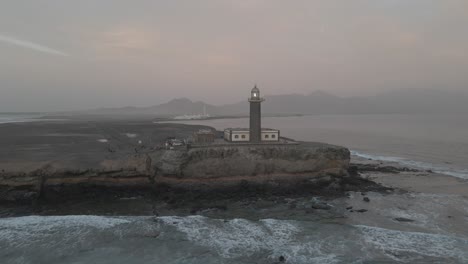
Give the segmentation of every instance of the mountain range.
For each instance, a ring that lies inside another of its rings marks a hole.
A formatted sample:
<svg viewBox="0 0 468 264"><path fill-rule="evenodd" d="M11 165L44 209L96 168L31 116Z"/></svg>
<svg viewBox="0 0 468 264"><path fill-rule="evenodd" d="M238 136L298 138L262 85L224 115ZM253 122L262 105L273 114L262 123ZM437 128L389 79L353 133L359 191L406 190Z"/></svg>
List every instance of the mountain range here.
<svg viewBox="0 0 468 264"><path fill-rule="evenodd" d="M315 91L307 95L299 94L271 95L265 97L266 101L262 106L262 113L266 115L287 115L342 114L425 114L448 113L468 113L468 93L451 91L423 90L398 90L370 96L340 97L324 91ZM199 101L195 101L185 98L178 98L165 103L148 107L131 107L98 109L85 111L79 114L135 116L139 115L165 117L188 114L202 114L204 109L212 116L242 116L248 114L249 106L247 100L236 103L216 106Z"/></svg>

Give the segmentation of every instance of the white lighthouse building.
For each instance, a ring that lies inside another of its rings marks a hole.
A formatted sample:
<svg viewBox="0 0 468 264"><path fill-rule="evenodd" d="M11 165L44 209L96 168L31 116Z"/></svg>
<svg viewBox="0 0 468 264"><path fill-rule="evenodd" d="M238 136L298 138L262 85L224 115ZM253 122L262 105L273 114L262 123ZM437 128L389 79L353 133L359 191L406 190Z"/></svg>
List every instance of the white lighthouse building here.
<svg viewBox="0 0 468 264"><path fill-rule="evenodd" d="M260 96L260 92L256 85L251 91L251 94L248 100L250 104L250 118L249 122L250 126L249 128L228 128L224 130L224 140L231 142L248 142L255 143L268 142L272 142L279 141L280 135L280 131L276 129L262 128L261 125L261 103L266 100Z"/></svg>

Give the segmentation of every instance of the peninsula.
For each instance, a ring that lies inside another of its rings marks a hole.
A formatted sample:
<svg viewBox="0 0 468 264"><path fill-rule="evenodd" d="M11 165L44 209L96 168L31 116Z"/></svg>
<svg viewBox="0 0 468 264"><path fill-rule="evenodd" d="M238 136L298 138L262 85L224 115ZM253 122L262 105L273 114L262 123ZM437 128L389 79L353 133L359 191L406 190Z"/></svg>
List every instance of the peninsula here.
<svg viewBox="0 0 468 264"><path fill-rule="evenodd" d="M112 120L86 121L57 121L5 124L1 125L3 131L0 154L0 201L29 201L52 196L65 197L71 192L105 192L111 190L118 190L126 192L133 190L164 192L165 187L173 190L210 192L247 189L251 187L263 189L295 192L306 187L323 191L330 185L338 188L336 183L349 176L348 170L350 159L350 152L346 148L322 143L300 142L282 137L279 130L261 128L261 106L262 100L258 87L253 88L249 100L251 107L249 128L228 128L224 131L217 131L210 127L164 123L155 123L147 120L119 121Z"/></svg>

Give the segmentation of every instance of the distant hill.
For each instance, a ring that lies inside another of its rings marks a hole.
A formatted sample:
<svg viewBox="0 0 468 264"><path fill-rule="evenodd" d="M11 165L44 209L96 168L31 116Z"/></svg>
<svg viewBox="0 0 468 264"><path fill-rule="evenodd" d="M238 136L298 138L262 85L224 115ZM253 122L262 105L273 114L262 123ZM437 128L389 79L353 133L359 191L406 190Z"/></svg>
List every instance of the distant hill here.
<svg viewBox="0 0 468 264"><path fill-rule="evenodd" d="M380 94L376 96L358 97L341 97L322 91L316 91L307 95L299 94L292 94L265 96L266 102L262 107L262 113L269 115L302 114L375 114L444 113L468 113L468 94L460 92L447 92L431 90L398 90ZM212 105L199 101L194 102L186 98L178 98L165 103L149 107L132 107L99 109L80 112L80 114L122 116L137 115L169 117L186 114L202 114L204 105L208 114L215 115L228 116L247 115L249 108L247 100L237 103L218 106Z"/></svg>
<svg viewBox="0 0 468 264"><path fill-rule="evenodd" d="M178 115L191 114L196 114L203 113L204 107L206 108L207 113L213 113L217 112L218 107L211 105L205 103L200 101L194 102L189 99L185 98L178 98L170 101L166 103L148 107L133 107L111 108L106 108L76 112L73 113L77 114L100 115L118 116L151 116L170 117Z"/></svg>
<svg viewBox="0 0 468 264"><path fill-rule="evenodd" d="M360 97L341 97L322 91L316 91L306 95L298 94L276 95L266 97L267 102L262 107L263 113L274 114L384 114L435 113L468 113L468 94L460 92L449 92L430 90L400 90L383 93L376 96ZM248 107L248 101L218 107L219 112L223 114L233 113L237 114L242 113L247 113Z"/></svg>

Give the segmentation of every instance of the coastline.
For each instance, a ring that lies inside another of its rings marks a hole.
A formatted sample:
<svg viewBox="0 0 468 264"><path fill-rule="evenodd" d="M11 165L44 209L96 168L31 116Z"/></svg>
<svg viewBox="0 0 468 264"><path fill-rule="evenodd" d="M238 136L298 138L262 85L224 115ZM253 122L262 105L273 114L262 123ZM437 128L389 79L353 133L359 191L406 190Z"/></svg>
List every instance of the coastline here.
<svg viewBox="0 0 468 264"><path fill-rule="evenodd" d="M363 177L367 178L378 183L388 187L401 189L406 191L423 193L438 194L448 194L459 195L468 197L468 180L461 178L449 175L421 169L417 167L408 167L415 170L416 171L405 171L397 173L380 172L378 173L366 171L361 173ZM371 165L383 167L409 168L398 163L379 160L371 160L353 155L351 162L366 165Z"/></svg>
<svg viewBox="0 0 468 264"><path fill-rule="evenodd" d="M50 254L51 243L58 243L63 256L79 259L96 259L107 254L108 247L135 252L148 251L153 259L169 256L161 263L170 263L176 254L194 258L207 253L214 262L244 263L254 259L256 263L274 263L281 256L293 263L309 263L316 258L319 263L347 263L351 260L359 261L364 258L370 261L465 263L468 259L468 196L468 181L461 179L388 161L371 160L352 156L346 175L323 175L312 179L308 176L287 188L284 180L277 182L264 178L268 185L238 182L230 187L195 191L162 184L146 188L136 185L99 186L86 184L50 185L40 198L27 203L0 203L0 251L7 263L17 261L20 255L30 259L39 252L47 263L57 261L57 254ZM21 123L0 125L2 129L0 159L5 169L18 171L40 167L53 160L53 167L44 167L46 173L58 168L73 168L71 175L83 180L96 176L93 168L100 168L102 159L109 170L99 177L117 180L126 172L129 182L145 182L149 179L141 173L147 169L145 156L150 154L160 141L171 135L188 136L196 129L205 127L174 124L157 125L147 121L107 121L94 122L65 121ZM86 239L86 245L72 243L70 236ZM216 156L216 152L209 153L198 156L202 160L208 160ZM140 169L121 170L122 165ZM169 180L177 180L178 176L170 176Z"/></svg>
<svg viewBox="0 0 468 264"><path fill-rule="evenodd" d="M395 167L390 163L373 161L372 170L356 171L352 167L370 164L368 159L360 163L353 157L350 174L359 173L351 189L336 190L337 184L312 188L313 192L305 186L301 189L294 188L287 192L275 192L270 189L250 187L237 192L230 190L215 192L190 192L163 187L165 192L133 190L108 190L104 192L100 189L86 193L79 189L70 189L66 198L59 193L49 200L30 205L0 205L0 243L5 245L0 253L15 252L5 255L5 260L16 260L19 255L34 256L39 251L47 262L58 260L56 254L50 254L50 241L58 241L61 245L54 247L65 256L80 259L100 259L111 247L127 252L145 252L138 255L143 259L147 256L165 263L178 263L176 256L203 261L205 254L217 262L244 263L252 259L257 263L276 263L281 256L289 263L345 263L363 260L407 263L412 262L466 263L468 259L468 230L466 225L468 218L468 181L424 171L414 171L406 167ZM86 246L70 242L69 236L86 239ZM258 257L258 251L268 253ZM447 185L443 188L439 188L442 181ZM50 230L54 231L52 240Z"/></svg>
<svg viewBox="0 0 468 264"><path fill-rule="evenodd" d="M147 121L109 120L99 122L83 121L67 121L16 123L1 125L3 136L0 141L3 147L0 151L0 200L13 203L28 203L43 200L65 198L70 190L74 193L94 193L121 192L125 194L127 189L133 192L151 193L155 190L162 190L160 186L191 192L223 192L231 190L236 193L243 188L263 189L271 191L290 192L297 186L310 186L313 192L314 187L339 182L348 176L346 170L349 164L349 149L328 144L312 142L299 142L293 144L210 144L203 146L168 149L163 146L168 137L190 138L192 134L205 126L174 124L154 124Z"/></svg>

